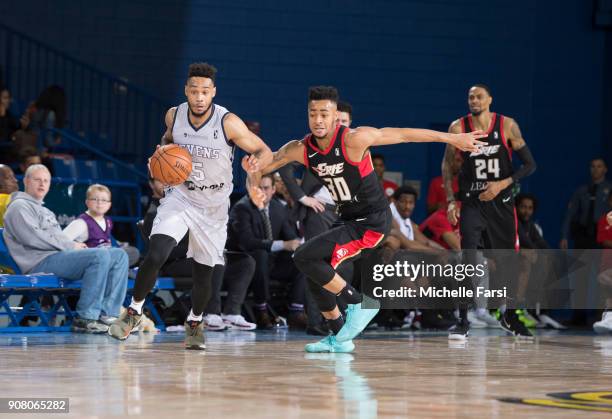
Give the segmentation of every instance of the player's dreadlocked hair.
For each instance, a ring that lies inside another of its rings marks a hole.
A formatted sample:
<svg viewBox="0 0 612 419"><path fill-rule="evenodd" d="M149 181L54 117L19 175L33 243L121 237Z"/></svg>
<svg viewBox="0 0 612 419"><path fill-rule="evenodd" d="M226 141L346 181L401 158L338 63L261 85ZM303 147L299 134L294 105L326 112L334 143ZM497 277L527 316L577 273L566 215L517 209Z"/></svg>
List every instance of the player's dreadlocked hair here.
<svg viewBox="0 0 612 419"><path fill-rule="evenodd" d="M195 77L201 77L210 78L214 83L216 77L217 69L213 66L207 63L198 62L200 63L194 63L190 64L188 71L188 78Z"/></svg>
<svg viewBox="0 0 612 419"><path fill-rule="evenodd" d="M309 102L315 100L329 100L333 102L337 103L339 99L339 95L337 89L332 86L314 86L309 88L308 99Z"/></svg>

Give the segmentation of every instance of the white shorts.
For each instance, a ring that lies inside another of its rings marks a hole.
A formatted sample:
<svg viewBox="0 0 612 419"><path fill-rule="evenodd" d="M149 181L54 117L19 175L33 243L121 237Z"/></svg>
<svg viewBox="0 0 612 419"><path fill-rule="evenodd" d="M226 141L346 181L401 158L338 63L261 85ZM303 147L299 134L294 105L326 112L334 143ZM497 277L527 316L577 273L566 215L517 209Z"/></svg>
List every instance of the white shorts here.
<svg viewBox="0 0 612 419"><path fill-rule="evenodd" d="M217 206L197 207L179 194L171 193L160 201L150 236L157 234L163 234L173 237L178 244L189 231L189 243L187 257L191 257L198 263L210 266L224 263L223 253L227 237L227 231L229 200Z"/></svg>

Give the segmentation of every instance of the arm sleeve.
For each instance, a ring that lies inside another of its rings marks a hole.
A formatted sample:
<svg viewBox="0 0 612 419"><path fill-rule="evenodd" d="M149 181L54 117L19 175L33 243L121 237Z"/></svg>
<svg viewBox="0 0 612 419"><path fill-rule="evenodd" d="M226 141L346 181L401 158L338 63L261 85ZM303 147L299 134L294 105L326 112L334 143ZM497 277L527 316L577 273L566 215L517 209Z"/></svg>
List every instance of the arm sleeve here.
<svg viewBox="0 0 612 419"><path fill-rule="evenodd" d="M257 238L253 230L252 218L248 209L244 205L236 204L233 209L234 214L233 215L231 225L232 230L236 233L242 250L249 251L259 249L263 249L269 251L271 250L272 242L273 241Z"/></svg>
<svg viewBox="0 0 612 419"><path fill-rule="evenodd" d="M298 184L294 175L295 169L295 164L287 164L278 170L279 173L291 197L296 201L298 201L306 195L305 193Z"/></svg>
<svg viewBox="0 0 612 419"><path fill-rule="evenodd" d="M87 225L84 220L80 219L76 219L69 224L69 225L64 228L63 233L71 240L80 242L84 242L88 240L88 230Z"/></svg>
<svg viewBox="0 0 612 419"><path fill-rule="evenodd" d="M525 145L519 149L515 151L523 164L513 173L512 178L515 183L522 178L530 175L535 172L537 166L532 154L530 150L527 145Z"/></svg>
<svg viewBox="0 0 612 419"><path fill-rule="evenodd" d="M32 249L43 250L70 250L74 248L74 242L67 237L59 228L55 229L42 229L38 221L38 216L29 206L21 205L15 202L16 207L11 211L6 214L4 222L5 225L16 239L16 241Z"/></svg>

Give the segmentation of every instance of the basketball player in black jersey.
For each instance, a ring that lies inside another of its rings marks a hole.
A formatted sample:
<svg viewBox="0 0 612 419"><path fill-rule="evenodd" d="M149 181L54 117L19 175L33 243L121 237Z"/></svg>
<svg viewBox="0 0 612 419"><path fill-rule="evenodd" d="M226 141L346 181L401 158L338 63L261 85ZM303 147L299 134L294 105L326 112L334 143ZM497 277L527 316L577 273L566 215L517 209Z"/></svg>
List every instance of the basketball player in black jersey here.
<svg viewBox="0 0 612 419"><path fill-rule="evenodd" d="M302 163L329 190L338 207L339 215L343 225L331 229L311 239L297 249L294 255L295 264L310 279L309 284L318 306L334 334L305 347L307 352L351 352L354 347L352 339L360 333L379 310L361 308L362 295L344 280L335 270L345 260L358 258L362 250L374 248L380 244L390 228L391 218L388 202L373 169L369 148L373 146L388 145L409 142L443 142L464 151L476 151L484 143L477 140L485 135L480 132L449 134L424 129L359 127L353 130L336 124L338 93L334 87L310 87L308 101L308 116L311 133L302 139L287 143L276 152L272 163L257 173L252 173L248 166L244 166L249 173L248 184L252 199L257 204L263 200L252 185L258 185L262 173L270 173L291 162ZM343 298L348 305L345 322L336 303L337 296Z"/></svg>
<svg viewBox="0 0 612 419"><path fill-rule="evenodd" d="M459 176L459 198L461 202L461 218L452 188L452 163L456 150L451 144L447 145L442 166L444 184L447 197L449 221L454 224L460 217L461 249L469 251L464 253L464 263L474 263L475 251L479 246L490 249L513 249L517 251L519 247L516 214L512 192L512 183L535 172L536 165L532 155L524 140L517 122L512 118L489 111L492 100L490 89L482 84L477 84L470 88L468 95L469 114L456 120L450 125L449 132L457 134L478 130L485 131L487 144L476 152L463 152L464 161ZM508 308L501 319L502 328L516 336L525 337L532 337L531 333L519 320L515 311ZM449 339L464 340L469 332L466 303L460 303L460 316L456 325L450 329ZM513 151L517 154L522 164L518 170L513 171L512 158ZM497 273L503 272L503 266L497 266Z"/></svg>

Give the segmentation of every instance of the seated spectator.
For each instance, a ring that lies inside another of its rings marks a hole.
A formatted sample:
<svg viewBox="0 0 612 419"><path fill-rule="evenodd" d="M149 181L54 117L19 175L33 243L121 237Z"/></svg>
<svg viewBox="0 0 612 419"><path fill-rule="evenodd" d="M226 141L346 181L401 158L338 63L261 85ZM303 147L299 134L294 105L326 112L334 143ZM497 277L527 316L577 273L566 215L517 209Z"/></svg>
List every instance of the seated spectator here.
<svg viewBox="0 0 612 419"><path fill-rule="evenodd" d="M519 240L521 248L532 249L549 249L550 247L546 241L542 237L541 229L532 219L532 217L537 208L537 200L534 195L526 193L520 193L515 199L515 203L517 211Z"/></svg>
<svg viewBox="0 0 612 419"><path fill-rule="evenodd" d="M405 249L425 251L430 251L434 250L438 253L443 247L439 244L427 238L420 230L418 224L414 223L410 218L415 208L417 197L417 193L415 189L409 186L403 186L396 189L392 196L392 201L390 206L393 217L392 224L392 229L386 242L385 246L397 249Z"/></svg>
<svg viewBox="0 0 612 419"><path fill-rule="evenodd" d="M25 174L27 168L35 164L43 164L42 157L35 148L31 147L24 147L21 151L18 157L19 165L17 170L19 175Z"/></svg>
<svg viewBox="0 0 612 419"><path fill-rule="evenodd" d="M227 251L224 254L226 265L214 265L212 277L211 297L204 311L204 325L210 330L220 331L225 329L252 330L257 326L253 323L249 322L241 315L241 308L245 300L247 291L253 276L255 265L254 259L246 253ZM186 235L172 251L166 262L160 270L160 274L176 278L192 276L192 259L187 257L189 235ZM160 200L164 196L163 183L151 178L148 182L152 192L151 203L144 217L142 231L146 239L150 234ZM228 293L225 306L221 309L220 290L226 289Z"/></svg>
<svg viewBox="0 0 612 419"><path fill-rule="evenodd" d="M215 265L212 278L212 290L211 297L204 311L204 322L208 330L223 330L227 329L244 330L254 330L257 324L246 321L241 314L243 304L256 267L255 259L246 253L234 251L226 251L224 254L226 265ZM220 293L222 289L227 289L227 297L223 309Z"/></svg>
<svg viewBox="0 0 612 419"><path fill-rule="evenodd" d="M18 191L18 182L11 168L6 165L0 164L0 227L3 227L4 216L7 208L11 200L11 194Z"/></svg>
<svg viewBox="0 0 612 419"><path fill-rule="evenodd" d="M66 100L66 96L63 88L55 84L44 89L35 101L31 103L22 118L22 124L26 126L26 130L32 131L38 136L41 132L52 128L61 129L65 126L67 105ZM61 140L60 134L49 132L44 133L43 142L43 146L48 147L52 147L59 144Z"/></svg>
<svg viewBox="0 0 612 419"><path fill-rule="evenodd" d="M21 127L20 121L14 116L12 114L9 108L12 100L9 90L5 88L0 90L0 143L9 143L12 139L13 134Z"/></svg>
<svg viewBox="0 0 612 419"><path fill-rule="evenodd" d="M428 187L427 200L427 209L429 215L441 208L447 208L447 198L442 175L432 179ZM462 153L456 152L450 168L453 177L452 184L452 190L456 195L458 192L458 176L463 162Z"/></svg>
<svg viewBox="0 0 612 419"><path fill-rule="evenodd" d="M13 192L5 217L4 238L11 255L23 273L46 272L71 280L81 280L81 291L76 310L79 317L72 322L72 330L76 332L95 333L105 333L108 329L108 325L119 315L121 306L126 294L127 285L128 261L126 253L119 249L88 249L85 244L72 241L63 233L53 212L43 206L43 200L49 191L51 179L48 169L42 165L33 165L27 169L24 179L25 192Z"/></svg>
<svg viewBox="0 0 612 419"><path fill-rule="evenodd" d="M87 208L86 212L80 215L64 229L64 233L72 240L86 244L88 248L105 247L120 247L127 253L130 267L136 265L140 258L140 253L137 248L126 243L117 242L112 236L113 222L106 214L110 210L112 203L112 197L110 189L104 185L94 184L89 187L86 192L86 199L85 203Z"/></svg>
<svg viewBox="0 0 612 419"><path fill-rule="evenodd" d="M518 279L518 300L523 299L527 289L533 266L537 263L541 265L551 263L546 254L539 254L533 251L535 249L549 249L550 247L543 237L541 228L533 221L533 216L537 208L537 199L534 194L525 193L521 193L515 197L515 203L517 214L517 223L520 247L519 256L520 256L521 272ZM524 312L518 316L527 327L548 327L556 329L565 329L566 327L554 319L551 314L547 311L536 312L531 310L521 310Z"/></svg>
<svg viewBox="0 0 612 419"><path fill-rule="evenodd" d="M293 253L300 243L296 230L289 220L289 214L287 208L272 198L275 192L273 175L266 175L261 180L260 187L266 196L263 209L258 209L247 195L240 199L230 211L228 227L228 249L247 252L256 260L256 269L252 284L256 306L255 314L258 328L263 329L270 329L276 327L269 314L268 302L270 298L270 279L276 279L284 283L291 282L288 323L291 328L306 329L307 319L304 312L305 286L305 278L296 267L292 258Z"/></svg>
<svg viewBox="0 0 612 419"><path fill-rule="evenodd" d="M372 159L374 170L380 182L384 192L387 197L390 198L398 187L398 185L391 181L384 178L384 174L386 169L384 160L384 156L380 154L373 154Z"/></svg>
<svg viewBox="0 0 612 419"><path fill-rule="evenodd" d="M461 250L460 241L460 231L458 222L453 226L448 219L446 208L441 207L434 212L420 225L420 229L423 234L446 249ZM456 204L460 205L460 201Z"/></svg>
<svg viewBox="0 0 612 419"><path fill-rule="evenodd" d="M612 211L602 216L598 221L597 234L597 242L603 248L601 266L599 270L598 280L602 287L606 305L606 308L603 313L601 320L593 324L594 331L601 334L612 333ZM612 191L608 196L608 209L612 210Z"/></svg>

